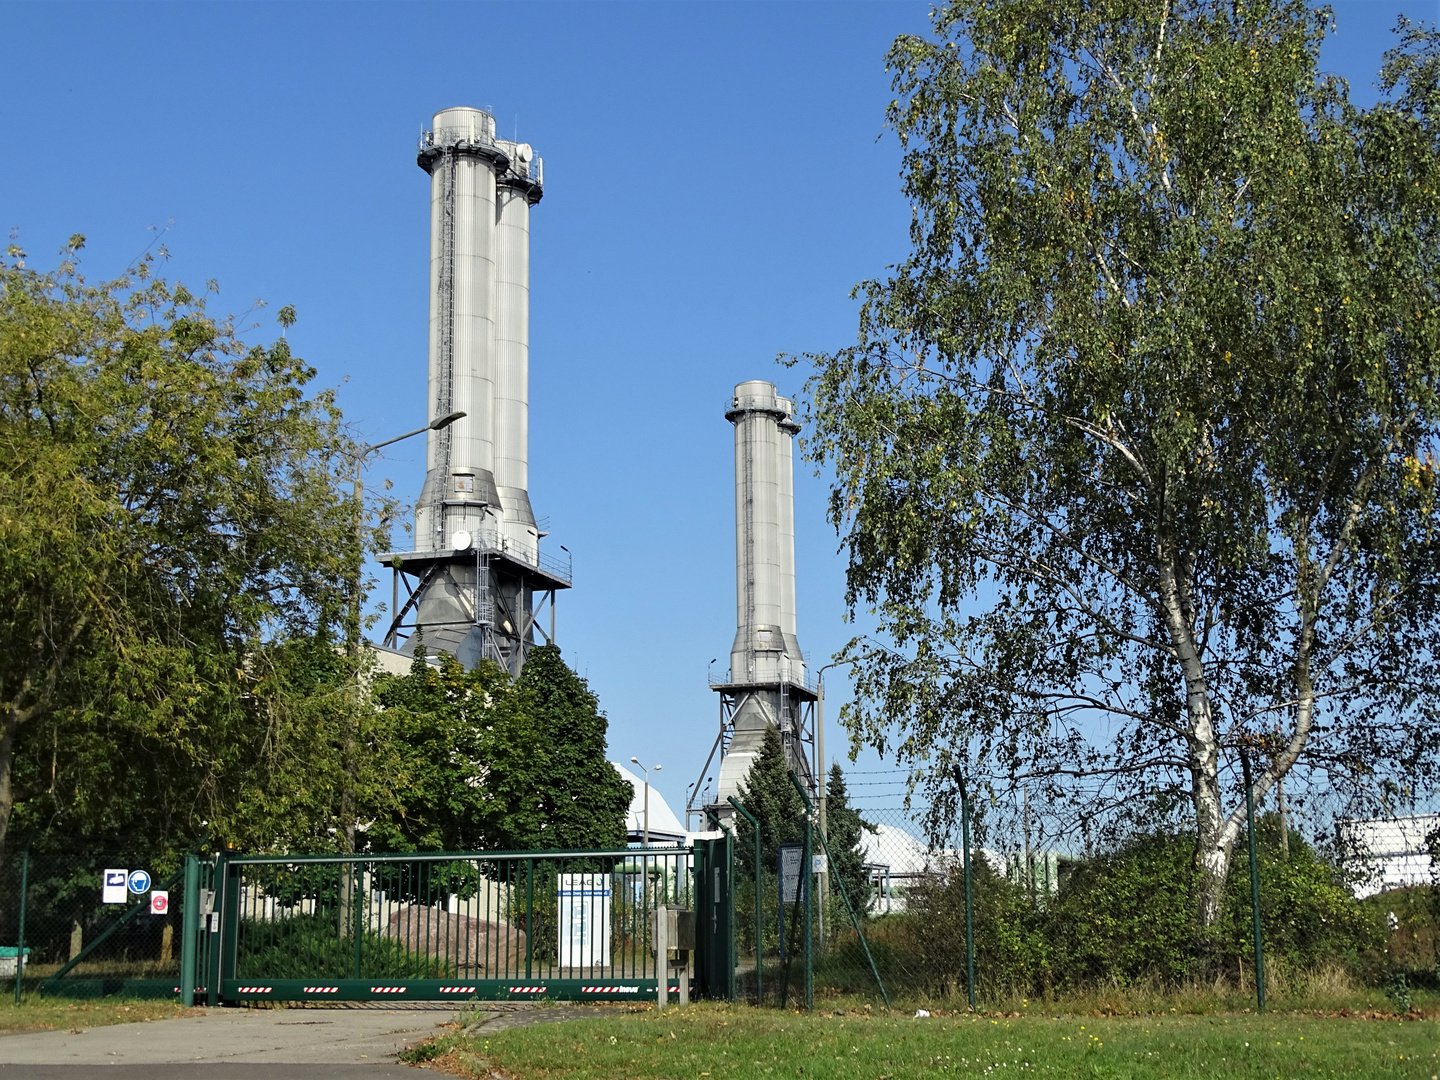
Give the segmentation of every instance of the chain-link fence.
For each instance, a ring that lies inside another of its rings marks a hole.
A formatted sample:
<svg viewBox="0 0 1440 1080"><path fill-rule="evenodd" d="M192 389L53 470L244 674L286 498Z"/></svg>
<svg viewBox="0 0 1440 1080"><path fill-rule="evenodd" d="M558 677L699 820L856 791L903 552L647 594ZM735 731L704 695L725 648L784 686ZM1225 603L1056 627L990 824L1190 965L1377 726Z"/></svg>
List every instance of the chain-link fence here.
<svg viewBox="0 0 1440 1080"><path fill-rule="evenodd" d="M1231 850L1229 874L1213 925L1203 930L1196 919L1201 900L1193 834L1180 823L1163 822L1096 840L1075 831L1064 844L1036 806L1018 807L1011 822L987 799L988 823L975 814L968 889L959 834L939 844L928 839L925 810L860 805L865 827L853 852L835 851L827 861L816 836L812 896L786 881L785 854L753 874L753 855L737 874L736 919L741 996L793 1007L806 999L805 938L810 933L812 999L949 997L963 1003L971 990L967 935L973 947L974 990L981 1004L1054 994L1135 988L1166 992L1191 988L1254 996L1259 978L1274 993L1301 993L1318 980L1351 987L1434 986L1440 969L1440 905L1430 851L1440 837L1440 818L1403 806L1356 820L1351 805L1314 789L1287 803L1282 816L1277 796L1256 808L1256 876L1252 886L1246 829ZM1255 912L1261 929L1263 971L1256 974Z"/></svg>
<svg viewBox="0 0 1440 1080"><path fill-rule="evenodd" d="M85 851L32 849L22 843L7 850L0 864L0 991L38 991L44 995L89 997L115 994L166 998L176 993L180 974L182 897L178 859L153 864L149 858L132 854L97 854Z"/></svg>

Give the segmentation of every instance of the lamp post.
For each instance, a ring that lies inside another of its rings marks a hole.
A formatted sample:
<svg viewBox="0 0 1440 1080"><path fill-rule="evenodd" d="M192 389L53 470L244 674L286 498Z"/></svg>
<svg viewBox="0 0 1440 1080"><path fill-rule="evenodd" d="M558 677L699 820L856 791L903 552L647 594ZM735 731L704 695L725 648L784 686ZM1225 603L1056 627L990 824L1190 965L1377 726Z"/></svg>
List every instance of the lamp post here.
<svg viewBox="0 0 1440 1080"><path fill-rule="evenodd" d="M827 783L824 742L824 692L823 677L826 669L855 662L850 660L828 662L817 670L817 706L816 739L818 795L818 820L821 833L828 846L827 801ZM828 900L829 866L827 872L820 880L820 935L823 947L824 937L824 914Z"/></svg>
<svg viewBox="0 0 1440 1080"><path fill-rule="evenodd" d="M363 471L368 458L382 448L430 431L442 430L468 414L461 410L437 419L426 426L380 442L361 446L354 455L354 469L352 477L352 499L356 554L356 562L353 570L347 626L347 652L357 671L360 651L361 601L365 545L364 540L365 517L363 501ZM353 716L347 727L344 751L347 782L342 795L341 816L344 827L343 834L348 854L355 851L355 785L357 769L355 758L355 725Z"/></svg>
<svg viewBox="0 0 1440 1080"><path fill-rule="evenodd" d="M636 757L632 756L631 762L642 768L644 780L643 825L643 839L642 846L648 848L649 844L648 831L648 796L649 792L648 771L661 771L662 766L658 764L650 768L643 767Z"/></svg>

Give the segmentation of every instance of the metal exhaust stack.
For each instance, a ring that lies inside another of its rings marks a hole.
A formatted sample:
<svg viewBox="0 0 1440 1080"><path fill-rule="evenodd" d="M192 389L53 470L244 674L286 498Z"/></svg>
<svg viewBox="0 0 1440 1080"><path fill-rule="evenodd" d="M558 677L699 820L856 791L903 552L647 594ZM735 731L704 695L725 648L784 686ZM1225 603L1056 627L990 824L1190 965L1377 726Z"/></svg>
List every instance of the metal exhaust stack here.
<svg viewBox="0 0 1440 1080"><path fill-rule="evenodd" d="M384 642L402 652L412 654L421 633L426 652L448 651L469 668L487 657L517 675L536 636L553 640L555 593L572 585L568 564L541 554L539 530L528 497L528 312L529 212L543 195L543 165L529 145L496 138L494 118L482 110L460 107L440 111L420 139L417 161L431 179L428 405L430 420L460 410L466 417L428 436L426 479L415 508L415 550L382 555L395 570L394 617ZM549 605L549 634L537 618L536 603ZM408 595L401 604L400 583Z"/></svg>
<svg viewBox="0 0 1440 1080"><path fill-rule="evenodd" d="M725 416L734 426L735 447L737 628L730 656L730 670L710 686L720 695L720 731L691 802L705 803L701 785L717 749L722 754L717 789L707 806L724 820L733 812L727 799L741 796L740 788L760 749L766 728L777 728L792 767L813 796L816 792L814 689L796 634L793 480L793 437L798 433L793 406L769 381L750 381L739 384Z"/></svg>

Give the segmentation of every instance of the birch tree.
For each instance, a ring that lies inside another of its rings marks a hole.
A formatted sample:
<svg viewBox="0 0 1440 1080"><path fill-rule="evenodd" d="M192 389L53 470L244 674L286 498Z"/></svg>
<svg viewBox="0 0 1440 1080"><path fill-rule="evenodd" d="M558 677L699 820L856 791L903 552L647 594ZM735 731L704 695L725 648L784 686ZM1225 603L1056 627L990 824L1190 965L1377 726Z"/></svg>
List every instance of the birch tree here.
<svg viewBox="0 0 1440 1080"><path fill-rule="evenodd" d="M904 151L903 186L913 208L910 256L885 277L864 283L858 344L809 359L809 454L836 471L830 512L848 553L848 602L861 631L844 656L859 659L856 701L843 714L855 738L912 765L939 822L954 812L956 770L1041 792L1088 786L1093 811L1181 804L1193 815L1204 882L1200 922L1216 920L1246 800L1230 778L1240 748L1254 752L1257 799L1297 768L1361 797L1387 781L1423 793L1436 779L1435 451L1440 353L1436 217L1440 203L1440 53L1434 36L1402 20L1372 109L1355 108L1344 83L1319 71L1318 54L1333 17L1296 0L956 0L935 13L933 38L899 37L888 56L897 94L888 117Z"/></svg>

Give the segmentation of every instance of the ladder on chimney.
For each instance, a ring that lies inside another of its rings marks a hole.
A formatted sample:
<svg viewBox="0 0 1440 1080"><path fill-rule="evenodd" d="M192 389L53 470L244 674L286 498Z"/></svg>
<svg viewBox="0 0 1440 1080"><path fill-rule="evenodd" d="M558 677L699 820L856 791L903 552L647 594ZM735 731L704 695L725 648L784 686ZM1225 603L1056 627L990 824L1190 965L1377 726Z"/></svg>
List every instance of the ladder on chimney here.
<svg viewBox="0 0 1440 1080"><path fill-rule="evenodd" d="M441 251L438 286L439 323L437 400L432 419L448 416L453 410L455 305L454 286L457 155L453 146L447 146L440 170L442 181L441 216ZM436 464L438 475L431 494L432 548L439 550L447 546L444 534L444 504L450 484L452 429L448 426L436 432Z"/></svg>

